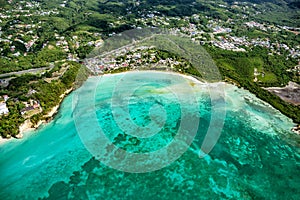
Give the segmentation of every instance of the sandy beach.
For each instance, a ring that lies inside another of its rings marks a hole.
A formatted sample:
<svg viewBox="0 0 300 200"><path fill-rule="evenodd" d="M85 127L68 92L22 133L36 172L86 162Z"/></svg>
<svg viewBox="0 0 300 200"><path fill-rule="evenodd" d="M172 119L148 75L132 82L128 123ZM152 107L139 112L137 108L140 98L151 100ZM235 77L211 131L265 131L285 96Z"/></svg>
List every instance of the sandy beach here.
<svg viewBox="0 0 300 200"><path fill-rule="evenodd" d="M152 73L163 73L180 76L187 80L191 87L194 87L194 85L202 85L204 86L210 84L212 88L220 89L221 88L225 89L227 85L231 85L227 83L222 81L213 83L208 83L198 79L192 76L170 71L158 71L148 70ZM22 138L25 133L30 132L35 130L41 125L48 122L44 120L39 121L35 126L30 122L30 119L27 119L19 128L20 132L17 137L18 139ZM60 100L59 104L54 107L43 117L47 118L51 118L50 119L57 113L64 98L73 91L73 87L67 90L60 96ZM15 138L6 139L0 138L0 144L2 144ZM125 75L126 74L140 72L138 71L129 71L120 73ZM100 76L113 76L117 74L115 74L104 74ZM283 88L268 88L268 90L278 90Z"/></svg>
<svg viewBox="0 0 300 200"><path fill-rule="evenodd" d="M19 135L21 139L25 133L30 132L36 130L39 126L47 122L44 120L39 121L35 126L31 123L29 119L28 119L20 126L19 131L20 129L20 133ZM61 99L58 105L57 105L51 109L52 110L45 115L43 116L46 118L52 118L58 111L60 107L60 105L64 98L73 91L73 88L71 88L67 90L60 96ZM175 72L173 72L167 71L169 72L163 71L152 71L154 70L150 71L153 73L154 72L160 73L165 72L163 73L170 74L180 76L192 82L189 83L204 84L206 83L204 82L203 82L194 77L179 73ZM138 71L130 71L126 72L122 72L121 74L125 74L137 72ZM9 141L11 139L1 139L0 143L1 145L1 142ZM100 75L103 76L113 76L116 74L103 74L105 75Z"/></svg>

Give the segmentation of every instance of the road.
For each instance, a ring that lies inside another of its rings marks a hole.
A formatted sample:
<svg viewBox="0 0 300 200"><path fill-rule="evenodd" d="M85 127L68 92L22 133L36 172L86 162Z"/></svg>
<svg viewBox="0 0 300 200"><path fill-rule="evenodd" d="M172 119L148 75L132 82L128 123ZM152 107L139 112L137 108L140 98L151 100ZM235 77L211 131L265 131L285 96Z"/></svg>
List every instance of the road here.
<svg viewBox="0 0 300 200"><path fill-rule="evenodd" d="M36 68L32 69L26 70L14 72L2 74L0 74L0 78L7 77L9 77L13 75L22 75L28 73L34 74L37 73L50 69L54 68L53 67L53 66L51 67Z"/></svg>

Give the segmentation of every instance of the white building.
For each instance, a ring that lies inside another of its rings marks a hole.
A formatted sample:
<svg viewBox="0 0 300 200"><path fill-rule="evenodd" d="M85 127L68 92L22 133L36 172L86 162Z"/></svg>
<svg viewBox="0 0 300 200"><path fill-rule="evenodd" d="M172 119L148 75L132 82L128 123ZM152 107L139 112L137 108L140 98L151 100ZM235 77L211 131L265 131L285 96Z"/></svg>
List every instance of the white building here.
<svg viewBox="0 0 300 200"><path fill-rule="evenodd" d="M0 103L0 115L4 115L3 114L5 115L9 113L9 111L6 105L6 103Z"/></svg>

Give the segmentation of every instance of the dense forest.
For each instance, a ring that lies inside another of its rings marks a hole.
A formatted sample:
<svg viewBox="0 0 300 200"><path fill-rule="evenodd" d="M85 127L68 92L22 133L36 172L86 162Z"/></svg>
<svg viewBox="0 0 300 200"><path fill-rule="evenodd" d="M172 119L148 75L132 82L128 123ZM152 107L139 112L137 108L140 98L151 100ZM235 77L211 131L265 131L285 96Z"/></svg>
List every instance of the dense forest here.
<svg viewBox="0 0 300 200"><path fill-rule="evenodd" d="M73 85L77 76L80 71L82 78L83 82L88 76L89 72L79 64L75 62L69 62L68 65L69 65L68 69L61 77L50 82L50 83L45 81L47 77L51 78L56 71L59 70L61 63L57 64L57 68L55 68L51 71L43 75L31 75L29 74L18 77L12 80L8 88L0 91L2 93L9 94L10 98L7 103L10 113L9 115L5 115L0 117L0 134L3 138L14 137L19 133L19 127L25 120L23 116L21 115L20 110L25 107L23 103L31 99L37 100L40 104L43 110L42 112L35 115L30 118L31 122L35 125L41 120L50 120L44 117L51 109L59 104L62 99L60 96L67 90L74 87L78 87L78 85ZM28 95L29 90L34 90L38 92ZM77 82L76 82L76 84L81 84Z"/></svg>

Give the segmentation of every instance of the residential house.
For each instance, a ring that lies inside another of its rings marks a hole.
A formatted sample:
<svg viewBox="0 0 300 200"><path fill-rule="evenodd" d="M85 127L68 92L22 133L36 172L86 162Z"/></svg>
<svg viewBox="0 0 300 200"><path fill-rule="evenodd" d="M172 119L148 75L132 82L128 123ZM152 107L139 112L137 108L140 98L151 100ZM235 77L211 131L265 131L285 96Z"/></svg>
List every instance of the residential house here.
<svg viewBox="0 0 300 200"><path fill-rule="evenodd" d="M9 113L9 111L5 102L4 103L0 103L0 115L5 115Z"/></svg>

